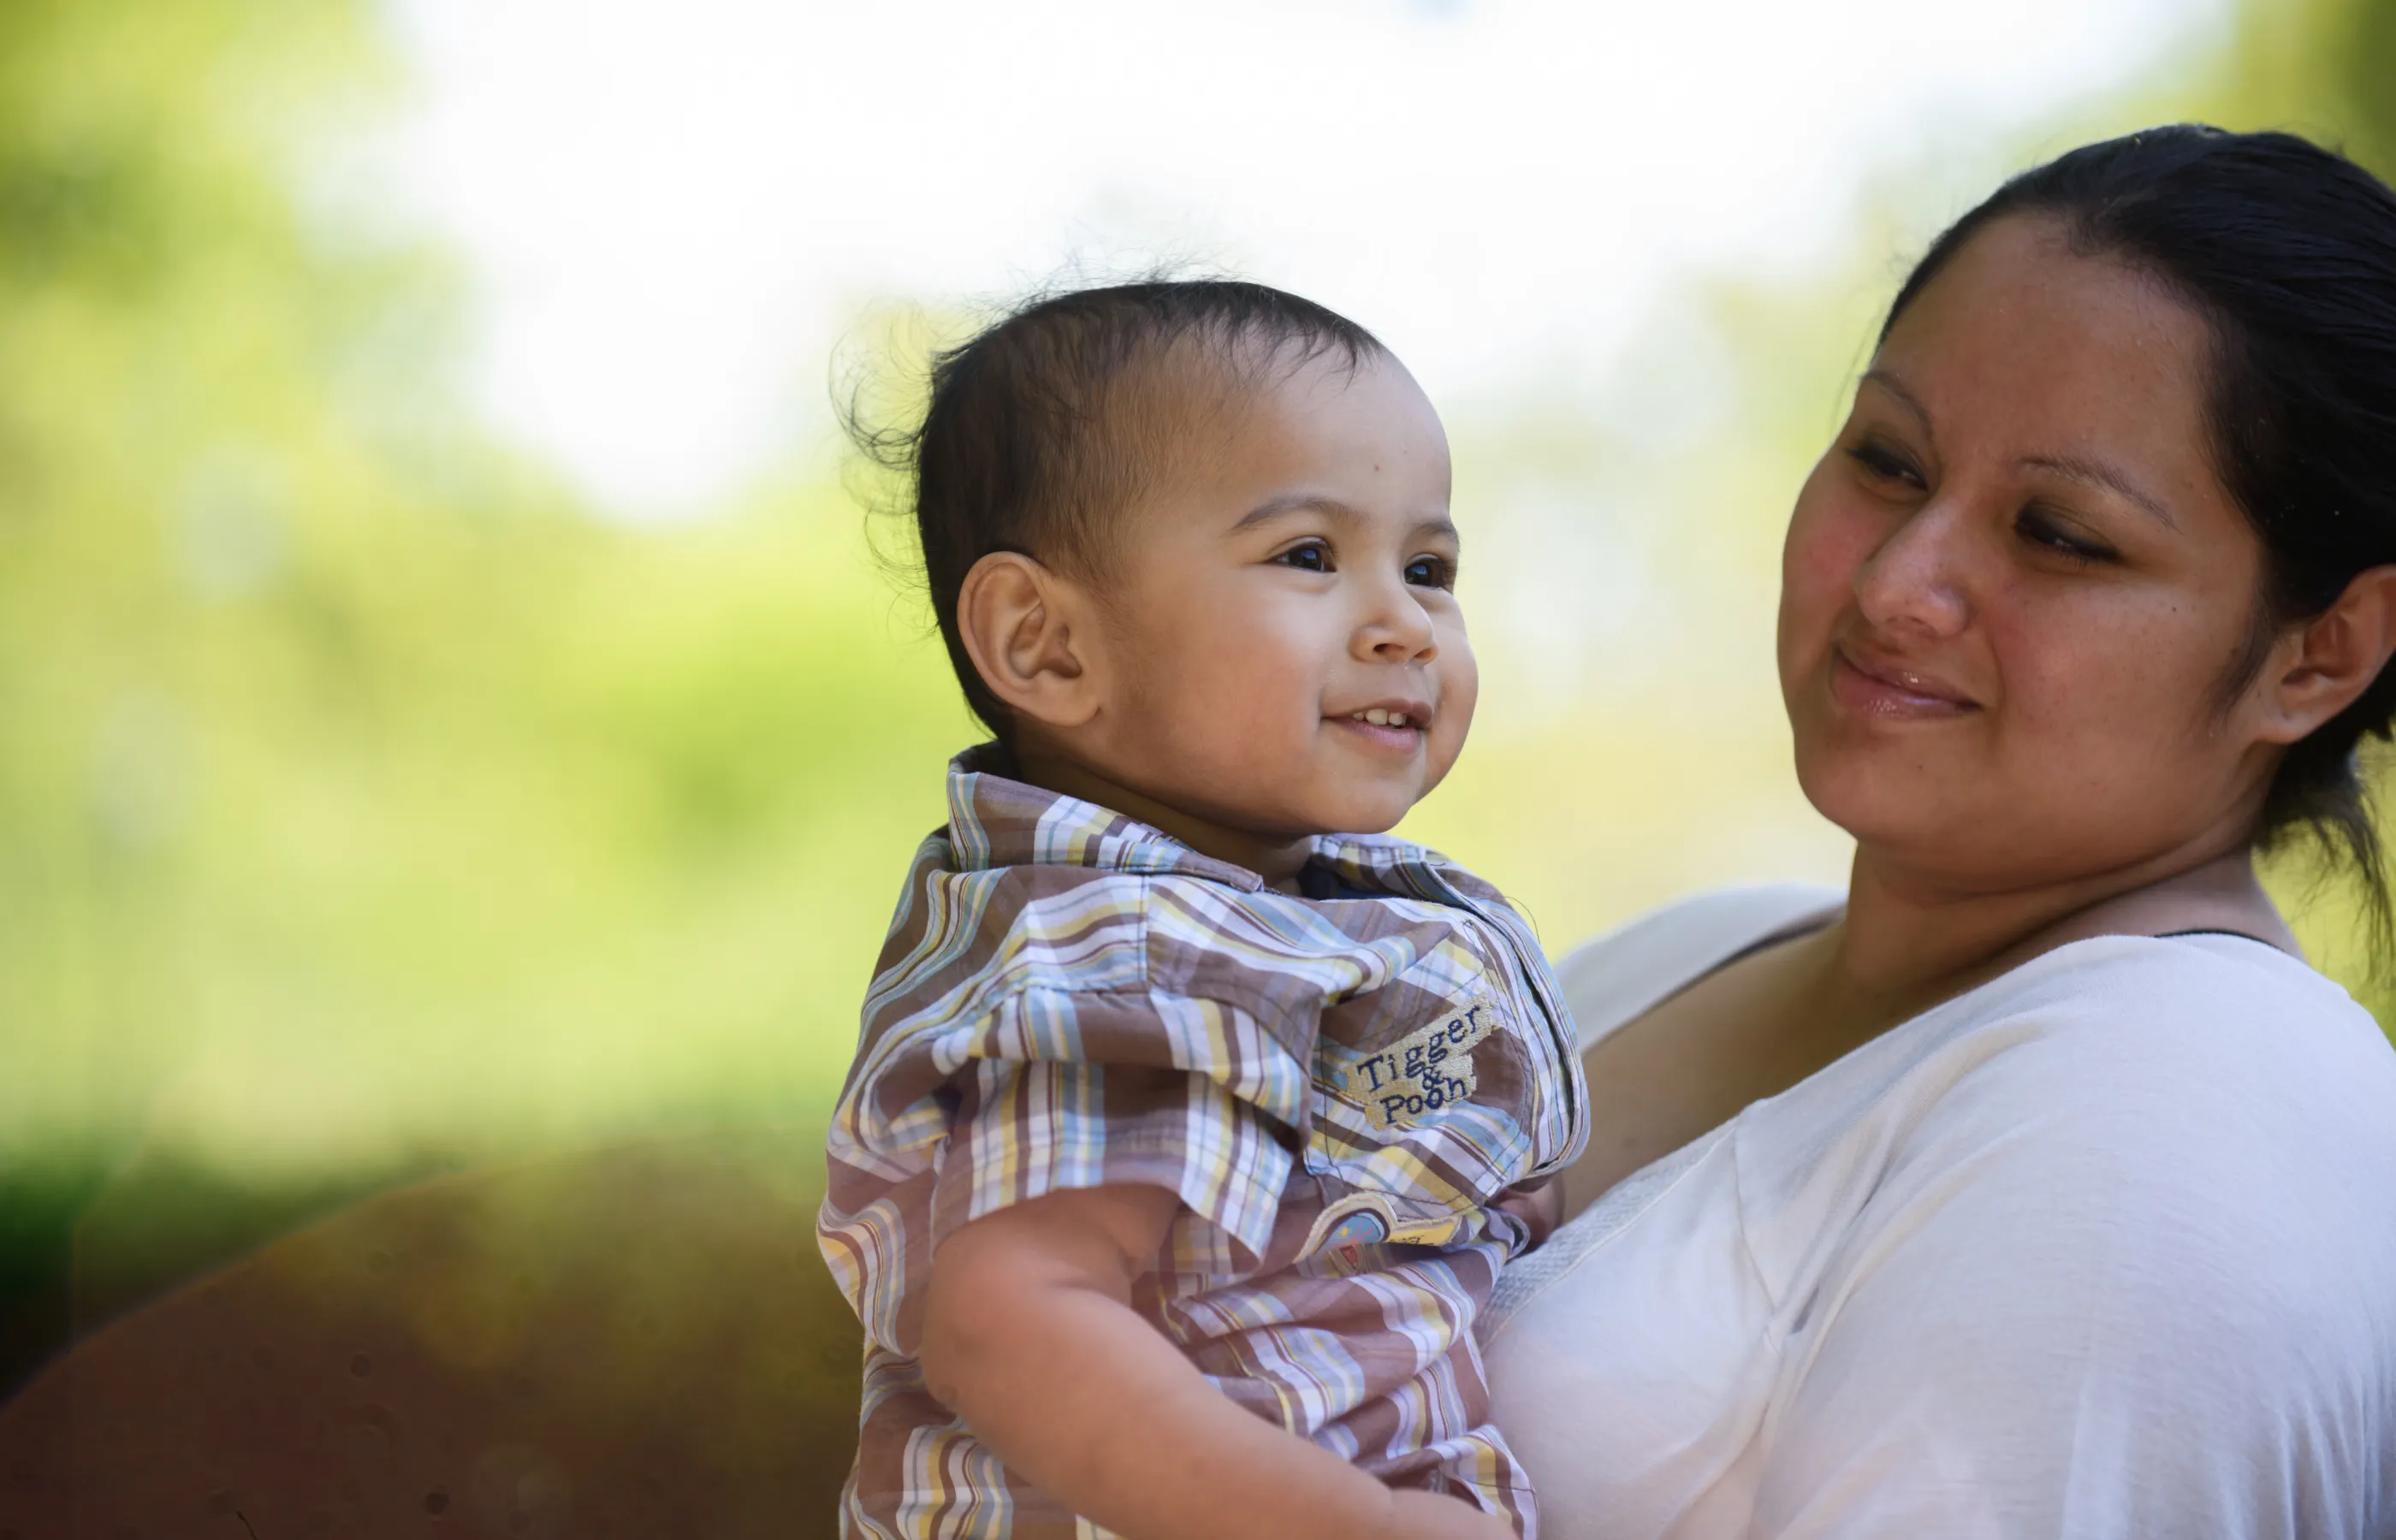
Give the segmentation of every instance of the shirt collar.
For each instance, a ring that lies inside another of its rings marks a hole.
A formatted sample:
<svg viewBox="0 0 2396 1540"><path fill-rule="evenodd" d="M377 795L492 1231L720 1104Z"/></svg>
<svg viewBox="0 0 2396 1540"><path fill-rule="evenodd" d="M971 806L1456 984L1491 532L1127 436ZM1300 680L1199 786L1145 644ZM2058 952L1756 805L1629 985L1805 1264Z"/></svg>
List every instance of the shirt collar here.
<svg viewBox="0 0 2396 1540"><path fill-rule="evenodd" d="M1065 865L1150 875L1179 874L1218 882L1245 892L1263 891L1265 883L1256 871L1201 854L1152 827L1092 803L1045 790L1017 779L1013 757L994 741L966 750L951 761L948 783L949 835L959 870L1022 865ZM1412 896L1437 896L1443 885L1431 872L1440 860L1419 845L1385 836L1324 835L1313 840L1313 858L1354 887Z"/></svg>
<svg viewBox="0 0 2396 1540"><path fill-rule="evenodd" d="M1255 871L1202 855L1154 828L1092 803L1039 789L1017 779L1012 756L994 741L965 751L951 761L949 778L950 838L961 871L1020 865L1066 865L1151 875L1173 873L1204 878L1247 891L1261 891L1264 880Z"/></svg>

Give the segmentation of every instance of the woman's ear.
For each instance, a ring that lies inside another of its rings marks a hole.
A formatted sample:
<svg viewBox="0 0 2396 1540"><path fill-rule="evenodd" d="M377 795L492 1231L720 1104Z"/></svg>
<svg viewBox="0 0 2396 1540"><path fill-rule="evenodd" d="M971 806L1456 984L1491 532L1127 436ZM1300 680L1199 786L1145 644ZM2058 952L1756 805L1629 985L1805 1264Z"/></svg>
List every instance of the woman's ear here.
<svg viewBox="0 0 2396 1540"><path fill-rule="evenodd" d="M1016 714L1057 730L1079 727L1096 714L1100 706L1098 637L1088 598L1080 589L1031 557L1013 552L994 552L979 559L963 579L956 606L960 638L986 686Z"/></svg>
<svg viewBox="0 0 2396 1540"><path fill-rule="evenodd" d="M2304 737L2349 706L2371 685L2396 649L2396 565L2381 565L2357 575L2329 609L2296 631L2294 657L2275 648L2274 675L2268 684L2266 741L2292 743Z"/></svg>

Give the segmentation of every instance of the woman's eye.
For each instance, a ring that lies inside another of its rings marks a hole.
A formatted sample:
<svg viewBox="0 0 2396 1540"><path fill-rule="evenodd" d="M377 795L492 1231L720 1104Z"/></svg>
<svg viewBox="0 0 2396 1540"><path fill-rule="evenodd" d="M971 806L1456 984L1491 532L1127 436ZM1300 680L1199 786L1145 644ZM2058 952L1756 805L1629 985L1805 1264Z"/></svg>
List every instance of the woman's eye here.
<svg viewBox="0 0 2396 1540"><path fill-rule="evenodd" d="M1284 551L1274 558L1276 562L1308 572L1328 572L1333 570L1329 548L1321 542L1309 542Z"/></svg>
<svg viewBox="0 0 2396 1540"><path fill-rule="evenodd" d="M2016 523L2017 533L2025 540L2039 550L2083 565L2118 560L2118 553L2103 544L2068 531L2060 523L2033 508L2024 511Z"/></svg>
<svg viewBox="0 0 2396 1540"><path fill-rule="evenodd" d="M1897 482L1915 486L1925 485L1923 477L1910 459L1884 445L1870 440L1846 449L1847 456L1875 480Z"/></svg>
<svg viewBox="0 0 2396 1540"><path fill-rule="evenodd" d="M1421 556L1410 561L1404 569L1404 579L1409 585L1447 589L1453 586L1455 578L1455 564L1444 558L1434 556Z"/></svg>

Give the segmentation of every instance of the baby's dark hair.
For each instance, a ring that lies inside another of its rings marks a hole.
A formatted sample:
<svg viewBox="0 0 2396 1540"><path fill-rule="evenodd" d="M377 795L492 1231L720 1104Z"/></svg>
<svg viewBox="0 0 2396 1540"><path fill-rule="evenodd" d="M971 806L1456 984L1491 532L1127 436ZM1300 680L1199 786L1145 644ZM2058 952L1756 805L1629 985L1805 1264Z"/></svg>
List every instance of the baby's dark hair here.
<svg viewBox="0 0 2396 1540"><path fill-rule="evenodd" d="M1234 390L1326 356L1351 369L1387 352L1371 332L1321 305L1262 285L1231 279L1140 282L1045 295L1021 304L966 341L934 354L925 415L912 430L878 432L851 418L851 435L868 455L903 476L918 535L928 597L969 708L1003 741L1011 738L1011 714L984 684L962 643L957 614L960 587L976 563L993 552L1013 551L1085 578L1103 574L1116 522L1176 455L1194 448L1181 424L1161 420L1158 366L1189 350Z"/></svg>

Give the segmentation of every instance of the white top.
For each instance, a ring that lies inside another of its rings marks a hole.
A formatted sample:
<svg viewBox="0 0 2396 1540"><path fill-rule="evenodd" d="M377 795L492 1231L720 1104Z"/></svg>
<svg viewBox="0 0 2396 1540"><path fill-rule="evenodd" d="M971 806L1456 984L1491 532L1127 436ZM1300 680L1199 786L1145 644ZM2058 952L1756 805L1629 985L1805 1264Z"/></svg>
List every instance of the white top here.
<svg viewBox="0 0 2396 1540"><path fill-rule="evenodd" d="M2259 942L2099 937L2067 945L1897 1028L1622 1183L1503 1277L1483 1330L1496 1415L1540 1491L1542 1540L1633 1536L2396 1536L2396 1054L2371 1017L2323 976ZM1761 940L1826 921L1839 897L1817 888L1719 893L1662 910L1565 957L1558 971L1590 1043Z"/></svg>

